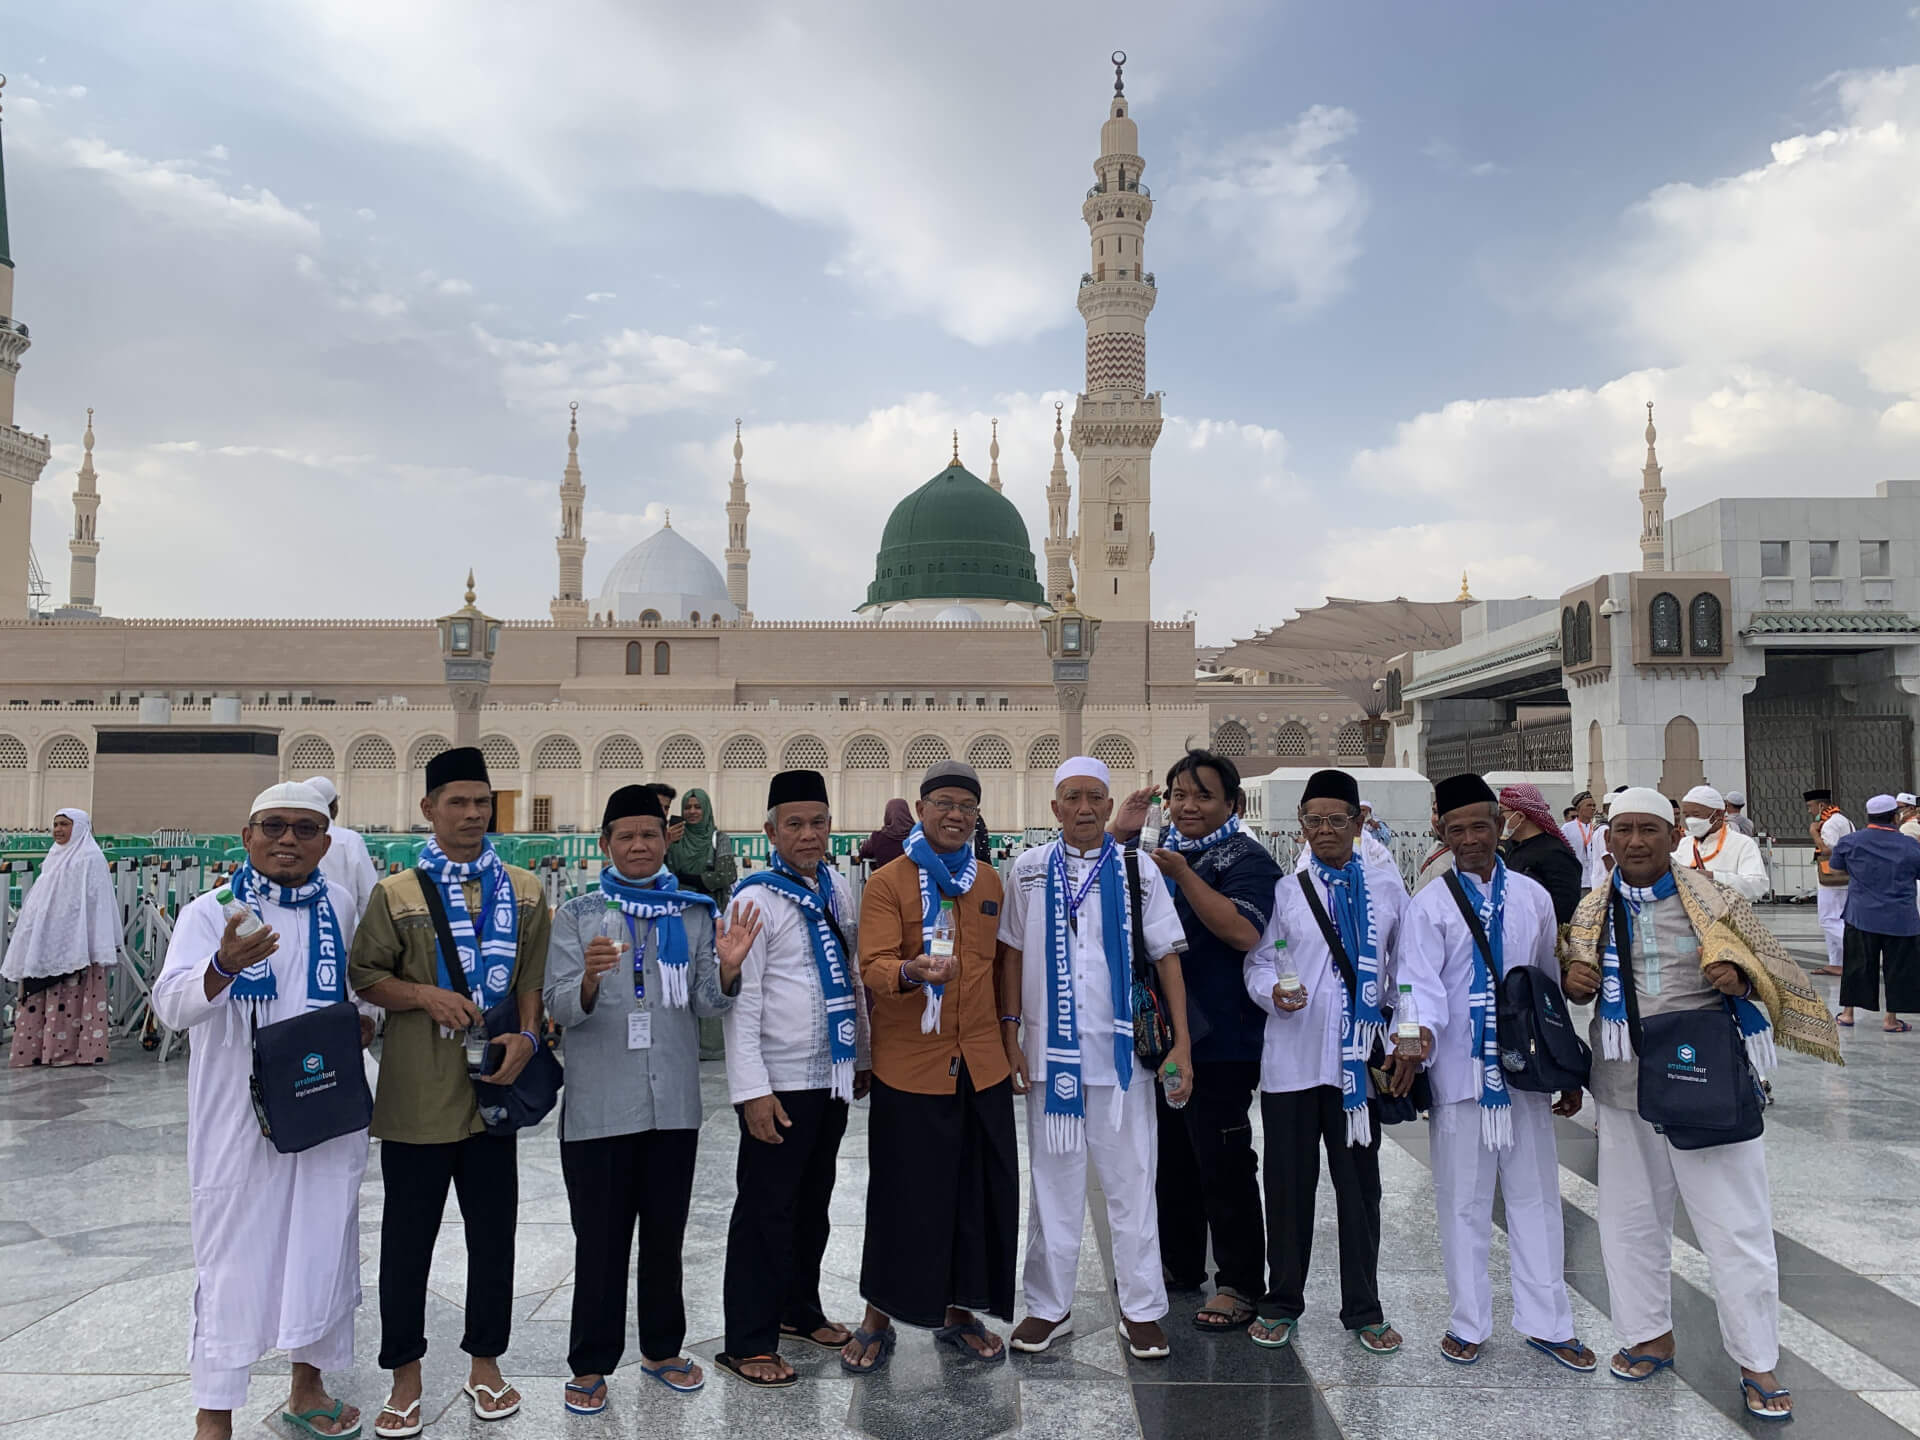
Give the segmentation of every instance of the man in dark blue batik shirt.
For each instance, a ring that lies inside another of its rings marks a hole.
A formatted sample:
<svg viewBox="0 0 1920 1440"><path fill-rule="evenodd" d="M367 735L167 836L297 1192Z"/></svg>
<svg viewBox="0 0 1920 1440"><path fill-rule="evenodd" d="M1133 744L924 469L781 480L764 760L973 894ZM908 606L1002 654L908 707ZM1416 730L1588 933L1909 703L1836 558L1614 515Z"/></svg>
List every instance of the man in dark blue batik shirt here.
<svg viewBox="0 0 1920 1440"><path fill-rule="evenodd" d="M1867 802L1867 828L1845 835L1834 846L1827 860L1831 869L1847 876L1839 1025L1852 1026L1854 1008L1879 1009L1881 970L1885 972L1886 1006L1882 1029L1901 1034L1913 1028L1897 1012L1920 1010L1920 905L1916 905L1916 883L1920 881L1920 843L1897 829L1898 802L1894 796L1880 794Z"/></svg>

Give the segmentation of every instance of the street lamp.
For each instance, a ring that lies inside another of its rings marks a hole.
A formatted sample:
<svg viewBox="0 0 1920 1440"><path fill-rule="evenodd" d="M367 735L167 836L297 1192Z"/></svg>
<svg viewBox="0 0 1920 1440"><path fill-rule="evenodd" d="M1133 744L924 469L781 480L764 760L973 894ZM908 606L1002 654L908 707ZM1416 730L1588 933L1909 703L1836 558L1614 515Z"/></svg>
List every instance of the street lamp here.
<svg viewBox="0 0 1920 1440"><path fill-rule="evenodd" d="M1071 589L1064 595L1062 607L1040 622L1045 633L1061 720L1063 757L1081 754L1083 739L1082 713L1086 699L1091 661L1101 620L1078 610Z"/></svg>
<svg viewBox="0 0 1920 1440"><path fill-rule="evenodd" d="M455 715L455 746L477 746L479 742L479 717L490 682L492 664L497 648L501 623L477 609L474 576L470 569L463 608L437 621L444 676Z"/></svg>

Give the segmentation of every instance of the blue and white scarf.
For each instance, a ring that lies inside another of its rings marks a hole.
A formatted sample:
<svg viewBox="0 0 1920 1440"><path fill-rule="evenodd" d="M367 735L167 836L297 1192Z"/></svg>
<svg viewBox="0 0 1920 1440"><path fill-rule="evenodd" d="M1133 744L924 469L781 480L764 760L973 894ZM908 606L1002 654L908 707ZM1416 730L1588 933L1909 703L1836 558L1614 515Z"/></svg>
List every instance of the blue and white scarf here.
<svg viewBox="0 0 1920 1440"><path fill-rule="evenodd" d="M327 883L318 870L303 886L285 887L257 873L250 864L242 864L227 881L234 897L265 924L263 903L307 911L308 922L306 1012L342 1002L346 998L343 965L346 952L340 926L329 897ZM279 996L270 957L245 970L229 989L233 1000L261 1008Z"/></svg>
<svg viewBox="0 0 1920 1440"><path fill-rule="evenodd" d="M1608 942L1602 956L1602 978L1599 999L1602 1057L1611 1060L1635 1059L1626 1006L1622 970L1623 954L1631 956L1631 927L1656 900L1677 896L1678 885L1671 869L1663 873L1651 887L1636 887L1625 882L1616 868L1611 878L1611 886L1626 900L1627 936L1621 937L1616 926L1608 926ZM1777 1067L1777 1052L1767 1012L1750 997L1727 997L1727 1002L1739 1024L1748 1056L1758 1073L1767 1074Z"/></svg>
<svg viewBox="0 0 1920 1440"><path fill-rule="evenodd" d="M940 852L936 851L917 823L904 840L904 854L916 865L922 908L922 944L924 953L931 955L934 927L939 915L942 897L956 901L970 891L976 877L977 861L970 843L960 852L965 858L956 873ZM927 985L925 1006L921 1022L921 1033L935 1033L940 1029L944 985Z"/></svg>
<svg viewBox="0 0 1920 1440"><path fill-rule="evenodd" d="M1169 830L1162 840L1163 847L1175 850L1189 856L1205 852L1234 835L1245 833L1245 826L1238 815L1231 815L1224 824L1206 836L1195 838L1186 837L1176 829Z"/></svg>
<svg viewBox="0 0 1920 1440"><path fill-rule="evenodd" d="M1495 1151L1510 1148L1513 1142L1511 1096L1505 1080L1499 1054L1495 970L1505 974L1504 945L1504 911L1508 874L1505 862L1496 856L1494 877L1488 891L1483 896L1478 879L1466 870L1456 870L1458 880L1486 930L1494 964L1490 969L1477 944L1470 945L1475 968L1469 1003L1471 1052L1479 1056L1482 1068L1482 1085L1479 1099L1482 1144Z"/></svg>
<svg viewBox="0 0 1920 1440"><path fill-rule="evenodd" d="M435 883L442 891L449 924L473 1002L484 1014L508 995L517 956L519 909L511 878L488 840L475 861L453 862L435 839L428 841L417 863L423 883ZM464 883L479 882L482 896L481 926L477 934L464 892ZM439 985L451 988L445 957L436 951Z"/></svg>
<svg viewBox="0 0 1920 1440"><path fill-rule="evenodd" d="M1048 1030L1045 1057L1047 1087L1044 1104L1048 1149L1055 1154L1082 1150L1085 1142L1085 1108L1073 967L1073 929L1081 906L1094 883L1099 886L1103 944L1112 994L1114 1063L1117 1083L1122 1092L1130 1086L1133 1070L1131 925L1118 850L1110 836L1103 836L1101 850L1090 865L1085 882L1076 891L1069 882L1063 839L1054 840L1047 855Z"/></svg>
<svg viewBox="0 0 1920 1440"><path fill-rule="evenodd" d="M1369 1098L1368 1063L1375 1043L1384 1036L1385 1022L1381 1006L1379 932L1361 859L1354 854L1343 868L1332 869L1315 857L1310 861L1319 880L1329 889L1331 913L1343 947L1354 966L1357 995L1345 993L1344 981L1341 1037L1342 1105L1347 1123L1347 1145L1367 1147L1372 1138Z"/></svg>
<svg viewBox="0 0 1920 1440"><path fill-rule="evenodd" d="M807 918L809 938L820 981L826 1015L830 1063L830 1091L836 1098L852 1103L858 1017L856 994L845 955L828 917L840 914L831 872L823 863L817 870L818 892L775 852L768 870L751 872L735 888L734 899L753 887L771 888L795 904Z"/></svg>
<svg viewBox="0 0 1920 1440"><path fill-rule="evenodd" d="M602 867L599 886L603 894L616 902L631 924L635 919L653 922L658 937L657 952L663 1003L670 1008L684 1008L688 1005L690 956L682 912L690 905L705 905L711 912L717 908L714 900L704 893L681 889L675 876L663 866L651 879L638 881L628 880L610 864ZM635 964L644 963L636 935Z"/></svg>

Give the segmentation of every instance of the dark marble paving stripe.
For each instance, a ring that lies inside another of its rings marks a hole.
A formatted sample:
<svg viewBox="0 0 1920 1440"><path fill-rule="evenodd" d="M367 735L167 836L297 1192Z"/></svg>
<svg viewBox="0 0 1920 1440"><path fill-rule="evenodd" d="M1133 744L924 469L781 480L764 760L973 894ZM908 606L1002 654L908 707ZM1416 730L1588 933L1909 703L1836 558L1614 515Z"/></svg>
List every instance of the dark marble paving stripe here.
<svg viewBox="0 0 1920 1440"><path fill-rule="evenodd" d="M1779 1266L1782 1301L1908 1381L1920 1386L1920 1306L1776 1230L1774 1236ZM1597 1138L1574 1121L1556 1120L1556 1136L1561 1164L1597 1186ZM1698 1249L1698 1237L1682 1202L1676 1209L1675 1235Z"/></svg>
<svg viewBox="0 0 1920 1440"><path fill-rule="evenodd" d="M1283 1436L1290 1440L1340 1440L1341 1432L1319 1391L1311 1385L1252 1384L1211 1384L1203 1386L1136 1382L1131 1389L1144 1440L1217 1440L1221 1436Z"/></svg>
<svg viewBox="0 0 1920 1440"><path fill-rule="evenodd" d="M1722 1348L1717 1309L1713 1298L1677 1275L1671 1279L1672 1311L1677 1357L1674 1373L1720 1413L1756 1432L1772 1424L1754 1419L1745 1412L1737 1369ZM1814 1365L1782 1347L1775 1374L1794 1393L1796 1423L1812 1425L1823 1440L1911 1440L1911 1432L1849 1390L1841 1389ZM1610 1300L1604 1280L1597 1222L1577 1206L1564 1206L1567 1284L1603 1312L1610 1314ZM1425 1164L1431 1164L1425 1145L1401 1144ZM1611 1347L1604 1343L1594 1346L1604 1367ZM1494 1221L1504 1230L1504 1207L1496 1202ZM1407 1125L1385 1132L1398 1142ZM1620 1383L1605 1375L1596 1375L1594 1383Z"/></svg>

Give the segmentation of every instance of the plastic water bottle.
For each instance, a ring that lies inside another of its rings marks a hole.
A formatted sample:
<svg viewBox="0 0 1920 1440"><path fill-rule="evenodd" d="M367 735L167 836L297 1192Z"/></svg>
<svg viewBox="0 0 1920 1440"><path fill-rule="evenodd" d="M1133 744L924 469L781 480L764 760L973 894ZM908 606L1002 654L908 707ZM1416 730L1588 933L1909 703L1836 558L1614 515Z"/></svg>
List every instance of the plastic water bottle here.
<svg viewBox="0 0 1920 1440"><path fill-rule="evenodd" d="M1139 837L1139 850L1150 851L1159 848L1166 828L1166 811L1157 795L1151 805Z"/></svg>
<svg viewBox="0 0 1920 1440"><path fill-rule="evenodd" d="M943 899L933 926L930 939L929 956L933 958L951 958L955 953L956 927L954 902Z"/></svg>
<svg viewBox="0 0 1920 1440"><path fill-rule="evenodd" d="M215 895L223 913L230 919L238 916L239 923L236 933L237 938L244 938L264 928L264 923L250 910L238 901L230 888L224 887Z"/></svg>
<svg viewBox="0 0 1920 1440"><path fill-rule="evenodd" d="M1287 942L1283 939L1276 939L1274 946L1276 953L1276 965L1279 971L1278 985L1282 995L1289 1000L1298 998L1303 988L1297 972L1287 952Z"/></svg>
<svg viewBox="0 0 1920 1440"><path fill-rule="evenodd" d="M1422 1048L1421 1026L1411 985L1402 983L1398 988L1395 1033L1395 1052L1417 1058Z"/></svg>
<svg viewBox="0 0 1920 1440"><path fill-rule="evenodd" d="M1186 1107L1189 1097L1184 1094L1178 1099L1174 1098L1172 1086L1167 1084L1167 1103L1173 1110L1181 1110ZM1163 1075L1168 1082L1180 1077L1181 1072L1178 1065L1169 1059L1163 1066Z"/></svg>
<svg viewBox="0 0 1920 1440"><path fill-rule="evenodd" d="M599 929L600 936L612 942L619 953L624 956L631 950L632 936L625 914L617 901L609 899L605 905Z"/></svg>

